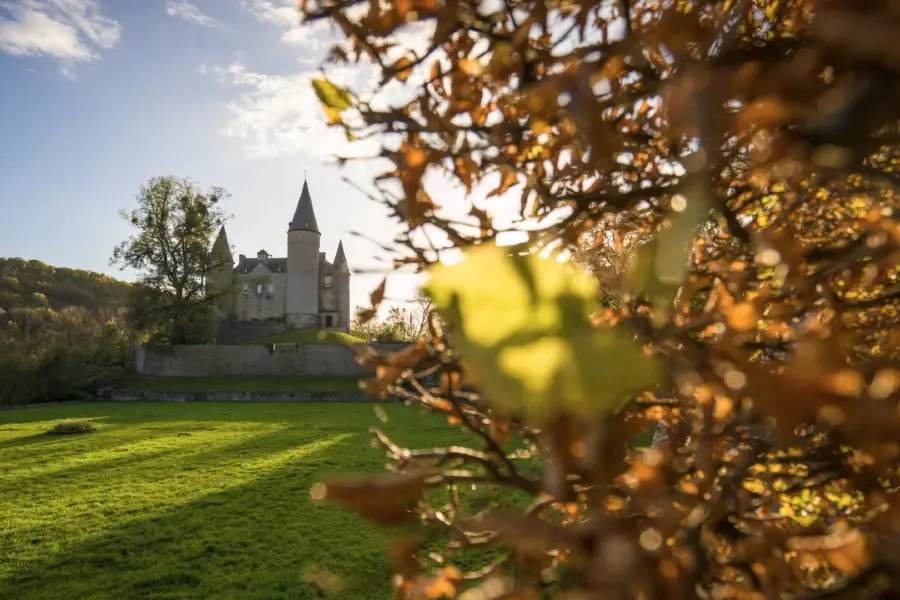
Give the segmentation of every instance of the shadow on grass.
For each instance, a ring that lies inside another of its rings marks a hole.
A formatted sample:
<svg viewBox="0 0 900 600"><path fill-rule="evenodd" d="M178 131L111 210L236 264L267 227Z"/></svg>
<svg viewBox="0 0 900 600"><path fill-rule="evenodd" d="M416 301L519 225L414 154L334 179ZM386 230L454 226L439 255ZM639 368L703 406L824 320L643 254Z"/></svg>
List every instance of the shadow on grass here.
<svg viewBox="0 0 900 600"><path fill-rule="evenodd" d="M239 598L246 599L321 598L321 594L303 578L303 569L316 564L342 577L351 587L339 596L348 600L388 597L390 572L383 551L389 532L373 529L355 516L332 506L311 504L308 493L311 484L335 470L336 463L349 470L377 471L384 460L366 444L367 434L360 432L307 454L297 453L268 471L262 466L240 474L246 481L225 481L228 488L168 507L149 516L144 512L114 531L92 536L88 530L82 540L53 555L53 543L38 557L21 564L18 574L0 584L0 598L43 599L84 598L134 599L191 598ZM284 428L235 445L184 456L183 461L151 474L145 469L140 477L155 479L166 476L173 482L193 470L208 473L246 461L264 460L322 438L315 431L303 436ZM97 482L121 475L113 463L92 473ZM115 496L103 508L112 512Z"/></svg>
<svg viewBox="0 0 900 600"><path fill-rule="evenodd" d="M0 449L9 448L15 448L40 445L44 447L47 447L67 441L68 438L46 434L45 432L25 436L12 438L5 440L0 440Z"/></svg>
<svg viewBox="0 0 900 600"><path fill-rule="evenodd" d="M291 422L304 427L315 427L321 429L345 429L348 418L353 419L358 418L360 407L365 406L369 411L373 411L377 403L361 402L263 402L257 403L235 402L187 402L183 403L139 402L120 402L104 400L98 400L10 411L2 415L4 423L0 428L0 432L24 428L27 424L72 419L102 419L101 423L113 425L154 425L175 422L190 422L196 424L207 422L233 423L237 422L258 423ZM265 409L248 411L247 406L257 406ZM396 406L400 403L380 404L380 406Z"/></svg>
<svg viewBox="0 0 900 600"><path fill-rule="evenodd" d="M80 453L84 454L100 452L109 453L129 453L133 445L167 435L191 435L191 428L173 424L163 427L156 427L149 429L119 425L108 425L101 419L95 419L91 422L99 424L98 430L87 435L50 435L43 433L14 437L0 441L0 457L18 464L32 460L43 463L54 460L54 458L66 459L70 453Z"/></svg>

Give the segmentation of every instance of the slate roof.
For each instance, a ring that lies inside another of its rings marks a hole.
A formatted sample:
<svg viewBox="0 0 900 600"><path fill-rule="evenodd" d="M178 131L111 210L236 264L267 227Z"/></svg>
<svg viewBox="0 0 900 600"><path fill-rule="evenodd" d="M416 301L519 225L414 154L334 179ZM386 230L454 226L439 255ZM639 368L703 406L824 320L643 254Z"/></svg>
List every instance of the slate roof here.
<svg viewBox="0 0 900 600"><path fill-rule="evenodd" d="M283 272L287 272L287 258L274 258L270 257L265 264L269 271L274 273ZM256 258L247 257L244 261L235 267L234 273L239 274L246 274L251 272L257 265L260 261ZM336 272L335 266L324 258L320 260L319 269L321 274L330 275Z"/></svg>
<svg viewBox="0 0 900 600"><path fill-rule="evenodd" d="M339 245L333 263L336 269L345 264L347 264L347 260L343 248L342 241L339 241Z"/></svg>
<svg viewBox="0 0 900 600"><path fill-rule="evenodd" d="M210 251L210 256L217 259L221 258L228 262L232 260L231 250L224 224L222 225L219 231Z"/></svg>
<svg viewBox="0 0 900 600"><path fill-rule="evenodd" d="M272 273L287 272L287 258L274 258L270 257L265 263L265 265ZM260 261L254 257L248 257L235 266L234 273L241 274L248 273L254 269Z"/></svg>
<svg viewBox="0 0 900 600"><path fill-rule="evenodd" d="M303 230L320 233L317 223L307 182L305 180L302 190L292 221L290 222L288 231Z"/></svg>

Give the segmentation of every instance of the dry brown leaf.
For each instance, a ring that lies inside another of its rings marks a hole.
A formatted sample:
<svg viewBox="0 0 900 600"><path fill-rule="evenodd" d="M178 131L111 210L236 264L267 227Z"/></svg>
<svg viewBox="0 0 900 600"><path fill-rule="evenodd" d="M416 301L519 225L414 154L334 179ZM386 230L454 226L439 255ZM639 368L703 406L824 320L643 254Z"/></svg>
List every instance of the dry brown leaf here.
<svg viewBox="0 0 900 600"><path fill-rule="evenodd" d="M396 525L408 522L415 517L412 510L417 502L422 498L426 488L423 477L397 473L379 476L352 478L335 478L325 482L325 499L336 502L370 520L383 525Z"/></svg>

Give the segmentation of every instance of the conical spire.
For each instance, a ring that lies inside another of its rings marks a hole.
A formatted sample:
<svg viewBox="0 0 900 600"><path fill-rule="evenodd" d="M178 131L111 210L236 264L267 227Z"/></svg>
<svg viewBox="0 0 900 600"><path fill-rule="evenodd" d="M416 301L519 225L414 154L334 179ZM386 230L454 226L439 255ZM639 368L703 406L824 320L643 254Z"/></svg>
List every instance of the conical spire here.
<svg viewBox="0 0 900 600"><path fill-rule="evenodd" d="M231 249L224 224L223 224L220 229L211 248L210 255L215 258L227 261L231 261L232 259Z"/></svg>
<svg viewBox="0 0 900 600"><path fill-rule="evenodd" d="M307 182L305 180L302 190L292 221L290 222L288 231L302 230L320 233L317 223Z"/></svg>
<svg viewBox="0 0 900 600"><path fill-rule="evenodd" d="M343 266L349 267L345 254L342 243L342 241L339 241L339 245L335 256L334 263L334 267L339 269Z"/></svg>

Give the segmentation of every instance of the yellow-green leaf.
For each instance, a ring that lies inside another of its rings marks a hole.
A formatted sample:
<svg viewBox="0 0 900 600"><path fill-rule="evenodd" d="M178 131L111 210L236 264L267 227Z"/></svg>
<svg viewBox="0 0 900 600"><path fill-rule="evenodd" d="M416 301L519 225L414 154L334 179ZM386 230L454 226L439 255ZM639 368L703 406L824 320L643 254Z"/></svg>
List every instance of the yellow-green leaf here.
<svg viewBox="0 0 900 600"><path fill-rule="evenodd" d="M341 115L341 111L326 105L324 105L323 108L327 118L330 125L334 125L343 123Z"/></svg>
<svg viewBox="0 0 900 600"><path fill-rule="evenodd" d="M324 106L335 110L341 112L351 107L352 103L352 97L348 90L324 79L313 79L312 83L315 93Z"/></svg>
<svg viewBox="0 0 900 600"><path fill-rule="evenodd" d="M481 388L487 401L496 409L510 415L520 415L540 425L559 412L604 412L616 410L630 394L648 389L657 383L661 369L654 359L646 357L627 332L613 328L596 329L589 324L589 315L598 309L598 290L594 280L578 269L533 255L514 255L509 249L486 244L467 251L465 260L453 266L440 265L432 268L426 288L442 315L451 325L455 345L464 361L471 377Z"/></svg>

